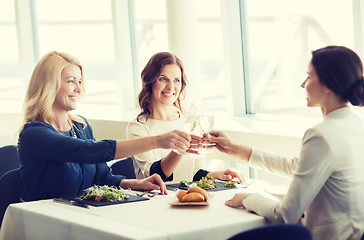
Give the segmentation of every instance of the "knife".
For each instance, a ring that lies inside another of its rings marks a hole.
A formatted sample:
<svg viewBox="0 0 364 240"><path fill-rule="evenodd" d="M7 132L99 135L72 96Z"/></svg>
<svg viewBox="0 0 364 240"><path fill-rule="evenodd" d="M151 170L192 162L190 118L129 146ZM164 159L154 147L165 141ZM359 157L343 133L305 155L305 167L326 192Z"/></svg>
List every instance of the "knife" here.
<svg viewBox="0 0 364 240"><path fill-rule="evenodd" d="M85 208L89 208L89 206L88 205L84 203L78 202L74 200L62 198L54 198L53 201L56 202L67 204L71 205Z"/></svg>

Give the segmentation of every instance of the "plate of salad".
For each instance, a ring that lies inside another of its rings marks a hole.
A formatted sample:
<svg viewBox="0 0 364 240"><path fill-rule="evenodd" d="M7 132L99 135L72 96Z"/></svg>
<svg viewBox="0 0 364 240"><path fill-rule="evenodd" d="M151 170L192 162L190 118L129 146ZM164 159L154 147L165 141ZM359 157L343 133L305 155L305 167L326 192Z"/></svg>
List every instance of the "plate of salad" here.
<svg viewBox="0 0 364 240"><path fill-rule="evenodd" d="M217 191L226 190L234 188L236 188L236 186L235 182L229 181L225 182L223 181L219 181L215 180L212 176L207 176L202 178L198 181L193 182L183 181L178 182L180 183L170 184L166 184L167 189L173 190L178 189L188 190L191 186L198 186L206 190L207 191Z"/></svg>
<svg viewBox="0 0 364 240"><path fill-rule="evenodd" d="M85 189L82 195L72 200L94 206L104 206L116 204L126 203L147 200L149 200L149 198L142 197L127 193L127 191L121 188L118 188L114 186L108 186L106 185L102 186L94 185L86 189Z"/></svg>

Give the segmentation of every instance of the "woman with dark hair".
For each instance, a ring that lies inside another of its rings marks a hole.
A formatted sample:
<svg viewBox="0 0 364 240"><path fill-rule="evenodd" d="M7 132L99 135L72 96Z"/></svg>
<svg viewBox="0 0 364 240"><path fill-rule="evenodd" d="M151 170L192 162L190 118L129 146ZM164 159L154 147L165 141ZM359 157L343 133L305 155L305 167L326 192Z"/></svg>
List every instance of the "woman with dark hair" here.
<svg viewBox="0 0 364 240"><path fill-rule="evenodd" d="M137 118L129 123L127 129L127 137L130 139L158 135L176 129L183 130L184 119L182 106L181 102L183 98L187 80L182 61L176 56L168 52L160 52L153 55L148 62L141 73L142 83L142 89L139 95L139 103L141 111ZM236 177L239 181L243 180L240 174L233 170L209 172L201 169L203 163L200 159L192 158L188 156L179 154L177 152L169 150L156 149L133 156L135 172L138 179L147 177L154 173L158 173L164 181L178 182L183 180L192 181L196 181L207 175L212 176L217 179L226 180L230 180ZM199 142L201 138L196 136L192 136L195 142ZM191 149L187 151L195 151Z"/></svg>
<svg viewBox="0 0 364 240"><path fill-rule="evenodd" d="M224 132L212 131L208 141L215 142L218 150L248 161L250 166L264 169L279 174L293 176L289 189L281 201L275 201L256 193L251 194L245 193L236 194L232 199L226 201L226 205L233 207L243 207L265 217L270 221L278 223L296 223L305 212L303 222L311 231L314 239L320 240L349 239L360 239L364 230L364 146L364 125L362 119L355 115L349 105L364 106L364 83L362 62L356 53L347 48L339 46L329 46L312 52L312 58L308 67L308 76L301 86L306 89L308 107L320 107L324 118L323 122L307 130L303 138L301 151L299 157L289 157L267 152L235 143Z"/></svg>

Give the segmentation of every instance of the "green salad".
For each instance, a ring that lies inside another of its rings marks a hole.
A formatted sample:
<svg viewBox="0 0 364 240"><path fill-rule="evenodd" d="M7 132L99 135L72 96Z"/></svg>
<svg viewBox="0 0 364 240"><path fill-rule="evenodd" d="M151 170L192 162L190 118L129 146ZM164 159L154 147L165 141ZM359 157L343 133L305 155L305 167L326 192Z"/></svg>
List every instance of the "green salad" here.
<svg viewBox="0 0 364 240"><path fill-rule="evenodd" d="M202 178L201 178L198 183L198 186L204 189L212 189L216 188L216 186L217 184L215 179L211 176L207 176Z"/></svg>
<svg viewBox="0 0 364 240"><path fill-rule="evenodd" d="M189 182L184 180L183 180L179 182L179 186L188 187L189 186Z"/></svg>
<svg viewBox="0 0 364 240"><path fill-rule="evenodd" d="M236 187L236 183L232 181L228 181L224 183L226 184L223 186L227 187L231 187L229 188Z"/></svg>
<svg viewBox="0 0 364 240"><path fill-rule="evenodd" d="M130 197L125 193L125 190L121 188L118 188L114 186L108 186L106 185L102 186L94 185L84 190L84 193L78 198L81 200L85 200L104 201L111 202L123 200Z"/></svg>

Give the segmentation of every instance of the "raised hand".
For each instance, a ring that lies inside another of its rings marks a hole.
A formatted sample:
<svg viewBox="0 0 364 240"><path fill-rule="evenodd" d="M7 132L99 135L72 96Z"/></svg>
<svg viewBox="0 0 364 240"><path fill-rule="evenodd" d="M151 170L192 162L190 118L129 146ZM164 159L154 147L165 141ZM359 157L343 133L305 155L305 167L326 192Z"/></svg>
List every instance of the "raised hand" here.
<svg viewBox="0 0 364 240"><path fill-rule="evenodd" d="M158 136L157 141L160 148L169 149L174 149L180 152L184 152L190 147L191 137L190 135L182 131L176 130L173 131L165 134L163 134Z"/></svg>
<svg viewBox="0 0 364 240"><path fill-rule="evenodd" d="M231 151L232 145L232 141L229 136L225 133L221 131L210 131L208 135L206 133L204 136L204 141L208 141L210 143L214 143L216 144L212 147L216 147L219 151L226 153L228 153Z"/></svg>

